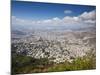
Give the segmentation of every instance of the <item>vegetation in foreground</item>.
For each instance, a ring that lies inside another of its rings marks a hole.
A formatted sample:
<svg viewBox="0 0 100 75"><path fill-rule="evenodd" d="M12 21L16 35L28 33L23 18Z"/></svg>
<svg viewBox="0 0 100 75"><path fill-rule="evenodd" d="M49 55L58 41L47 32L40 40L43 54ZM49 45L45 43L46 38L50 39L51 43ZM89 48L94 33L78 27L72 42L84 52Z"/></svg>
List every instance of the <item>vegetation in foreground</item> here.
<svg viewBox="0 0 100 75"><path fill-rule="evenodd" d="M73 59L75 60L71 63L67 62L67 61L63 63L59 63L59 64L49 61L50 60L46 58L36 59L28 56L20 55L16 54L18 55L12 57L12 74L18 74L33 73L48 72L54 72L59 71L57 72L63 71L67 71L82 70L95 69L96 67L96 59L95 59L96 57L93 53L92 55L88 54L88 55L81 58L79 58Z"/></svg>

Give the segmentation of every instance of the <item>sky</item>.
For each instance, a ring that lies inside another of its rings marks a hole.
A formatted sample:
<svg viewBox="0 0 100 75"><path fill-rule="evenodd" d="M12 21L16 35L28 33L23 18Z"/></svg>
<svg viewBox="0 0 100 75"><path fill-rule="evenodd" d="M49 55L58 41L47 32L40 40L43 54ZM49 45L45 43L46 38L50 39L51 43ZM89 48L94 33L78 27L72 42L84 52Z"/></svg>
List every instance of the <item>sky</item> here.
<svg viewBox="0 0 100 75"><path fill-rule="evenodd" d="M21 26L21 25L26 26L42 26L46 27L49 26L54 27L52 26L56 27L60 27L63 26L63 27L65 26L71 28L80 27L84 27L95 26L96 19L95 15L96 17L96 8L95 6L81 5L64 4L51 3L47 3L31 2L16 1L12 1L11 5L12 19L12 25Z"/></svg>

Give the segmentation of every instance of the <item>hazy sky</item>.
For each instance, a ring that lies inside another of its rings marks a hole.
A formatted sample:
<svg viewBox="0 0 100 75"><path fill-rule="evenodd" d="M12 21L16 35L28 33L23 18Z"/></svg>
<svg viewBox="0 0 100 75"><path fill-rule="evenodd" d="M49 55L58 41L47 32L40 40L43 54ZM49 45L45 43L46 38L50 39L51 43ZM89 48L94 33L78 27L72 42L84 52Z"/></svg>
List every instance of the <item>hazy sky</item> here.
<svg viewBox="0 0 100 75"><path fill-rule="evenodd" d="M48 26L46 25L51 26L49 25L54 26L60 26L58 25L66 26L70 28L70 27L74 27L79 26L77 27L92 26L90 25L94 26L96 21L95 15L96 13L96 7L94 6L79 5L63 4L46 3L32 2L15 1L12 1L12 6L11 4L12 10L12 25L30 25L32 26L37 25L41 26L40 25Z"/></svg>

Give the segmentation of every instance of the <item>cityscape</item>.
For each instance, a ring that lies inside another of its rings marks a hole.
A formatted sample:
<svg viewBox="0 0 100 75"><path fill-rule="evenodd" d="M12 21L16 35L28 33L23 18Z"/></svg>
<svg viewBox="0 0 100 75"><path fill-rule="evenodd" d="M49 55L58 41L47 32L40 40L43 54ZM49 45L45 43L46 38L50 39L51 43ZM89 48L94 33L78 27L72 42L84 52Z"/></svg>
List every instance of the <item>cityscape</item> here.
<svg viewBox="0 0 100 75"><path fill-rule="evenodd" d="M12 1L11 8L12 6L12 17L11 34L11 38L12 66L12 74L23 74L32 73L51 72L69 71L82 70L87 70L96 69L96 6L80 5L65 4L49 3L32 2L16 1Z"/></svg>

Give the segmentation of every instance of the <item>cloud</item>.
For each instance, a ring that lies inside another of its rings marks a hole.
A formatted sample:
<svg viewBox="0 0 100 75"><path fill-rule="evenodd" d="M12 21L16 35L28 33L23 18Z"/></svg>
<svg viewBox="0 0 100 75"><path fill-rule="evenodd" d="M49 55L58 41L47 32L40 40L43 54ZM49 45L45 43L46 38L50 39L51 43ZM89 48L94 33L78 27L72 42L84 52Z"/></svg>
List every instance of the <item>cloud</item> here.
<svg viewBox="0 0 100 75"><path fill-rule="evenodd" d="M65 16L62 20L64 24L81 24L79 25L88 24L86 25L90 24L94 24L95 26L96 18L96 11L95 10L88 12L84 12L81 14L80 15L71 17L72 16Z"/></svg>
<svg viewBox="0 0 100 75"><path fill-rule="evenodd" d="M85 12L79 16L79 19L83 22L89 24L95 24L96 22L96 11L94 10L90 12Z"/></svg>
<svg viewBox="0 0 100 75"><path fill-rule="evenodd" d="M15 25L29 25L33 26L38 25L46 25L59 26L63 25L70 26L70 25L73 26L80 26L78 25L83 26L93 25L92 26L94 25L95 27L96 19L96 11L95 10L88 12L84 12L81 14L77 16L66 16L62 18L56 17L50 19L38 20L27 20L21 19L15 16L12 16L12 24Z"/></svg>
<svg viewBox="0 0 100 75"><path fill-rule="evenodd" d="M22 19L15 16L12 16L12 24L15 25L32 25L33 23L33 21L29 20Z"/></svg>
<svg viewBox="0 0 100 75"><path fill-rule="evenodd" d="M70 10L65 10L64 12L65 14L69 14L73 12Z"/></svg>
<svg viewBox="0 0 100 75"><path fill-rule="evenodd" d="M96 11L94 10L90 12L85 12L79 16L82 20L91 20L89 19L94 20L96 19Z"/></svg>
<svg viewBox="0 0 100 75"><path fill-rule="evenodd" d="M62 20L65 24L69 23L67 24L77 23L78 21L78 17L71 17L67 16L62 19Z"/></svg>

